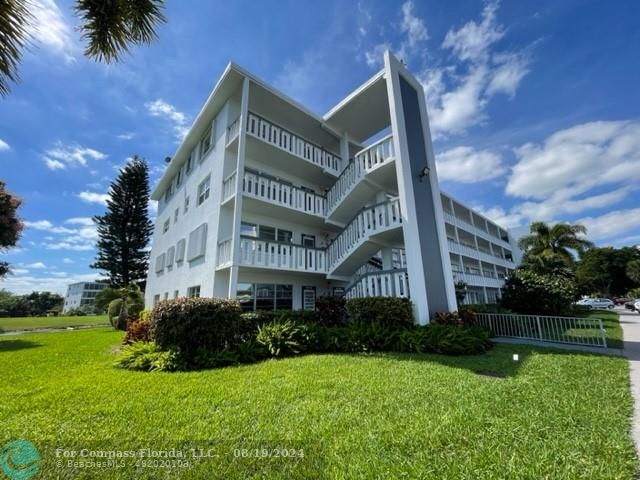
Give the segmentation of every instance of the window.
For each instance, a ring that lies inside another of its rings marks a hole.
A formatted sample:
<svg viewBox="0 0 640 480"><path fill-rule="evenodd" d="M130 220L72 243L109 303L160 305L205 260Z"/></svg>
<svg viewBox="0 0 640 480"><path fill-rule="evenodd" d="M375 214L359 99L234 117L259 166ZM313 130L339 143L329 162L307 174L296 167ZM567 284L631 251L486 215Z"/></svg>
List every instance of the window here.
<svg viewBox="0 0 640 480"><path fill-rule="evenodd" d="M163 229L163 233L169 232L168 231L170 227L170 219L168 219L164 222Z"/></svg>
<svg viewBox="0 0 640 480"><path fill-rule="evenodd" d="M198 206L202 204L209 196L210 192L210 174L198 185L198 197L197 202Z"/></svg>
<svg viewBox="0 0 640 480"><path fill-rule="evenodd" d="M275 240L276 238L276 229L273 227L261 225L259 227L258 238L264 240Z"/></svg>
<svg viewBox="0 0 640 480"><path fill-rule="evenodd" d="M210 150L212 145L212 131L211 126L204 134L200 142L200 161L202 161L206 155Z"/></svg>
<svg viewBox="0 0 640 480"><path fill-rule="evenodd" d="M179 210L177 207L174 212L174 224L178 221L179 211Z"/></svg>
<svg viewBox="0 0 640 480"><path fill-rule="evenodd" d="M155 294L153 300L153 304L154 306L158 304L160 300L160 296L159 294Z"/></svg>
<svg viewBox="0 0 640 480"><path fill-rule="evenodd" d="M184 206L184 213L186 214L188 212L189 206L190 198L188 195L185 199Z"/></svg>
<svg viewBox="0 0 640 480"><path fill-rule="evenodd" d="M176 246L176 248L175 259L176 263L183 262L185 254L186 241L184 238L179 240Z"/></svg>
<svg viewBox="0 0 640 480"><path fill-rule="evenodd" d="M291 243L293 239L293 232L286 230L282 229L278 229L277 232L277 237L276 239L281 242Z"/></svg>
<svg viewBox="0 0 640 480"><path fill-rule="evenodd" d="M173 194L173 180L172 178L167 189L165 193L165 200L167 203L172 196Z"/></svg>
<svg viewBox="0 0 640 480"><path fill-rule="evenodd" d="M182 168L180 168L177 173L176 178L176 187L177 187L181 184L182 178Z"/></svg>
<svg viewBox="0 0 640 480"><path fill-rule="evenodd" d="M164 270L165 264L165 253L162 253L156 257L156 262L155 269L156 273L162 272Z"/></svg>
<svg viewBox="0 0 640 480"><path fill-rule="evenodd" d="M198 286L194 286L188 287L187 292L187 297L191 297L189 298L196 297L200 297L200 285L196 285Z"/></svg>
<svg viewBox="0 0 640 480"><path fill-rule="evenodd" d="M203 223L189 234L189 240L187 254L187 260L190 262L205 255L206 245L207 223Z"/></svg>
<svg viewBox="0 0 640 480"><path fill-rule="evenodd" d="M301 242L304 247L311 248L315 248L315 236L311 235L303 234L301 236Z"/></svg>
<svg viewBox="0 0 640 480"><path fill-rule="evenodd" d="M186 167L186 172L187 174L191 172L193 165L193 159L195 156L195 148L190 154L187 160Z"/></svg>
<svg viewBox="0 0 640 480"><path fill-rule="evenodd" d="M246 222L242 222L241 225L240 234L243 235L247 236L256 237L258 236L258 229L256 224L248 223Z"/></svg>
<svg viewBox="0 0 640 480"><path fill-rule="evenodd" d="M169 296L168 292L165 292L164 294L164 298L163 298L165 301L168 300L168 294Z"/></svg>
<svg viewBox="0 0 640 480"><path fill-rule="evenodd" d="M292 310L293 285L266 284L238 283L237 291L236 295L243 311L266 310Z"/></svg>
<svg viewBox="0 0 640 480"><path fill-rule="evenodd" d="M176 299L179 297L179 290L175 290L174 293L173 298Z"/></svg>

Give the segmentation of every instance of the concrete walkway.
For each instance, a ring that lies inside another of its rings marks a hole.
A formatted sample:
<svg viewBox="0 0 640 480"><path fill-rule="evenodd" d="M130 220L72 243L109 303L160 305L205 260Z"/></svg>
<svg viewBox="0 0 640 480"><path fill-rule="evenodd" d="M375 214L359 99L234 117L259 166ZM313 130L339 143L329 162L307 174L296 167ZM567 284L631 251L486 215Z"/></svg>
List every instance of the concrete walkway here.
<svg viewBox="0 0 640 480"><path fill-rule="evenodd" d="M624 334L624 355L629 359L630 369L631 391L634 401L634 413L632 423L632 434L634 442L636 446L636 450L640 452L640 314L625 309L616 308Z"/></svg>

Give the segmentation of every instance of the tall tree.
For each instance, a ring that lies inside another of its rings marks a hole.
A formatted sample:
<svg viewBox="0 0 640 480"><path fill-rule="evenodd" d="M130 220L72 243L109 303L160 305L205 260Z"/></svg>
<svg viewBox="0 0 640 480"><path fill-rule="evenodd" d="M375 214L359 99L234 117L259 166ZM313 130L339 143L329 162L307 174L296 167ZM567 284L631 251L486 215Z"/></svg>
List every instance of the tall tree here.
<svg viewBox="0 0 640 480"><path fill-rule="evenodd" d="M627 268L629 264L640 259L640 251L632 247L625 247L618 249L610 247L603 248L592 248L583 253L576 269L576 277L580 293L587 294L595 293L607 296L614 295L623 295L640 284L627 276Z"/></svg>
<svg viewBox="0 0 640 480"><path fill-rule="evenodd" d="M640 284L640 259L632 260L627 263L626 269L626 273L629 278L639 284Z"/></svg>
<svg viewBox="0 0 640 480"><path fill-rule="evenodd" d="M148 167L146 161L136 155L126 164L110 187L106 213L93 219L97 226L98 236L96 261L90 267L106 271L112 286L121 287L144 280L147 274L149 253L147 249L153 228L148 212L150 193Z"/></svg>
<svg viewBox="0 0 640 480"><path fill-rule="evenodd" d="M571 267L575 264L574 251L580 254L593 245L593 244L582 237L586 232L586 228L582 225L576 224L560 223L550 226L543 222L533 222L530 227L530 234L522 238L519 243L520 248L524 251L525 257L559 257L567 266Z"/></svg>
<svg viewBox="0 0 640 480"><path fill-rule="evenodd" d="M4 182L0 180L0 252L9 248L15 246L20 237L23 228L23 224L21 220L17 215L17 211L23 201L6 190ZM0 279L9 272L9 264L4 261L0 261Z"/></svg>
<svg viewBox="0 0 640 480"><path fill-rule="evenodd" d="M163 14L164 0L75 0L75 12L81 21L79 28L87 45L84 54L91 58L109 63L120 59L122 55L128 51L131 46L150 43L157 37L155 28L166 20ZM18 79L18 66L21 60L23 51L30 39L30 32L42 27L35 24L36 18L29 11L31 0L1 0L0 5L0 95L7 95L9 91L9 83Z"/></svg>

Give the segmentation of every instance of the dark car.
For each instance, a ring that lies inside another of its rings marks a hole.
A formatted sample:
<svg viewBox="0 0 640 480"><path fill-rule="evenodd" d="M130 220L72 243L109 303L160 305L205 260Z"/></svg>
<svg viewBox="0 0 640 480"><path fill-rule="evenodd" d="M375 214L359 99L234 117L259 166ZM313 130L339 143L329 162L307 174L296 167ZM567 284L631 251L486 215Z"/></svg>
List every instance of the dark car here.
<svg viewBox="0 0 640 480"><path fill-rule="evenodd" d="M635 300L631 300L627 302L624 304L625 308L625 309L632 310L632 311L636 310L635 306L634 304L639 301L637 299Z"/></svg>

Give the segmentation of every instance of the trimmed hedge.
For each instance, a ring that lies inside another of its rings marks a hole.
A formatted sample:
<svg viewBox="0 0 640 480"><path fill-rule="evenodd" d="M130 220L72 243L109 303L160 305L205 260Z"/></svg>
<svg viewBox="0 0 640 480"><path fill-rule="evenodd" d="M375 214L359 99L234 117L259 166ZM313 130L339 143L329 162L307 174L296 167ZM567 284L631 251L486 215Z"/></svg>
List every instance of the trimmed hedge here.
<svg viewBox="0 0 640 480"><path fill-rule="evenodd" d="M352 323L360 325L377 324L384 327L409 327L414 325L412 308L412 304L410 300L406 298L384 297L369 297L367 298L351 299L346 302L346 309Z"/></svg>
<svg viewBox="0 0 640 480"><path fill-rule="evenodd" d="M178 349L187 360L195 358L204 351L221 351L230 348L254 336L258 326L253 320L241 317L241 309L239 303L235 300L219 298L180 298L176 300L161 302L155 306L150 315L152 338L161 349Z"/></svg>
<svg viewBox="0 0 640 480"><path fill-rule="evenodd" d="M344 297L330 296L322 296L316 299L316 319L319 324L328 327L344 325L346 322L346 301Z"/></svg>
<svg viewBox="0 0 640 480"><path fill-rule="evenodd" d="M502 291L501 306L518 313L527 314L552 315L562 315L571 311L571 306L576 295L576 289L574 281L561 276L545 275L540 275L530 271L521 269L513 272L506 281Z"/></svg>

